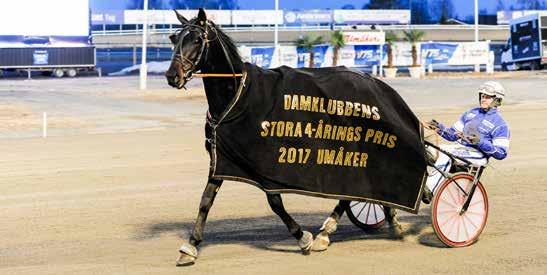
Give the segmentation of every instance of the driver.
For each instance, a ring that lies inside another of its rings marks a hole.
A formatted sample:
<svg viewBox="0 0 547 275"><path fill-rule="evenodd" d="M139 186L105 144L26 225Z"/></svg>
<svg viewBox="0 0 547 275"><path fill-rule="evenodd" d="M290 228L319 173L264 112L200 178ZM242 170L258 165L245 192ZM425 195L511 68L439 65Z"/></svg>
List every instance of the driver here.
<svg viewBox="0 0 547 275"><path fill-rule="evenodd" d="M434 130L445 139L449 141L458 141L458 144L442 146L443 149L457 156L468 160L476 165L486 165L490 157L500 160L506 158L510 139L510 132L507 124L502 117L497 108L501 105L505 95L505 90L500 83L493 81L489 81L482 84L478 89L479 103L480 107L472 109L464 113L451 127L447 127L433 119L425 125ZM432 194L442 181L445 178L435 170L429 177L426 183L427 188L424 193L424 202L428 203L431 199ZM451 160L447 155L440 153L438 158L435 163L436 168L448 173L452 165Z"/></svg>

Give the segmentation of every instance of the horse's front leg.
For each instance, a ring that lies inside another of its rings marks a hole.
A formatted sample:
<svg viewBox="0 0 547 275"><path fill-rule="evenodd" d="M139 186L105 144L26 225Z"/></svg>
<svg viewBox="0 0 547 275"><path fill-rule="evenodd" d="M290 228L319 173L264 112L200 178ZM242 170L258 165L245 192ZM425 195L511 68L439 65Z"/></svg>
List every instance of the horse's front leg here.
<svg viewBox="0 0 547 275"><path fill-rule="evenodd" d="M285 210L280 194L267 194L267 198L270 206L275 213L280 217L287 227L290 233L298 240L298 244L302 251L303 255L309 255L313 242L313 236L310 232L306 231L302 231L300 226Z"/></svg>
<svg viewBox="0 0 547 275"><path fill-rule="evenodd" d="M189 242L182 245L179 250L180 254L179 258L177 261L177 266L188 265L193 264L198 257L198 253L197 246L202 242L203 238L203 232L207 217L207 216L222 183L222 180L215 180L210 178L208 181L202 196L199 208L199 212L194 227L194 229L190 237Z"/></svg>
<svg viewBox="0 0 547 275"><path fill-rule="evenodd" d="M345 210L349 207L350 201L346 200L340 200L336 207L330 215L324 222L321 228L314 241L312 249L314 251L323 251L327 249L330 243L329 235L335 232L337 228L337 225Z"/></svg>

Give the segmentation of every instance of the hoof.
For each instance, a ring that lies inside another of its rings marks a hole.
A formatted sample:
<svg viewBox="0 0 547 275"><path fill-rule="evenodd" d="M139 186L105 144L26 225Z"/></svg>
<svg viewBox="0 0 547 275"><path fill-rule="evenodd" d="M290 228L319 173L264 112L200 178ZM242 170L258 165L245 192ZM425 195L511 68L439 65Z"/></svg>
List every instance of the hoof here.
<svg viewBox="0 0 547 275"><path fill-rule="evenodd" d="M311 250L315 252L319 252L327 250L328 247L330 243L329 234L328 235L325 231L321 231L316 237L313 242L313 244Z"/></svg>
<svg viewBox="0 0 547 275"><path fill-rule="evenodd" d="M313 236L310 232L306 231L303 231L303 235L302 236L298 242L298 245L301 249L303 254L305 255L309 255L311 251L311 247L313 246Z"/></svg>
<svg viewBox="0 0 547 275"><path fill-rule="evenodd" d="M404 238L405 238L403 229L401 225L397 223L398 224L391 224L388 229L389 230L389 234L392 239L404 240Z"/></svg>
<svg viewBox="0 0 547 275"><path fill-rule="evenodd" d="M321 232L325 231L327 235L330 234L334 233L337 229L337 223L338 223L334 218L330 217L329 216L324 222L321 228L320 229Z"/></svg>
<svg viewBox="0 0 547 275"><path fill-rule="evenodd" d="M176 262L176 266L187 266L192 265L196 262L195 261L197 258L184 253L180 253L180 255Z"/></svg>
<svg viewBox="0 0 547 275"><path fill-rule="evenodd" d="M179 249L180 255L176 262L177 267L178 266L186 266L194 264L194 263L198 256L198 251L196 247L190 244L183 244Z"/></svg>

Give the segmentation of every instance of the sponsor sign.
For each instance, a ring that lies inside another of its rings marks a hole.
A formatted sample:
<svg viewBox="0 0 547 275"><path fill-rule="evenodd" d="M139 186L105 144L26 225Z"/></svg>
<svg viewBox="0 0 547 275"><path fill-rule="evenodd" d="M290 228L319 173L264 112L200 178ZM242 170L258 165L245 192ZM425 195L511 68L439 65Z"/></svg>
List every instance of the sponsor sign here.
<svg viewBox="0 0 547 275"><path fill-rule="evenodd" d="M344 40L347 45L357 45L370 44L374 45L383 44L385 41L385 33L383 32L344 32L343 34Z"/></svg>
<svg viewBox="0 0 547 275"><path fill-rule="evenodd" d="M425 65L432 64L448 64L449 60L453 57L455 51L459 44L447 43L424 43L421 45L422 57L425 61Z"/></svg>
<svg viewBox="0 0 547 275"><path fill-rule="evenodd" d="M436 42L434 43L421 43L421 51L422 61L426 64L435 64L458 65L488 64L489 55L489 42L481 42L443 43Z"/></svg>
<svg viewBox="0 0 547 275"><path fill-rule="evenodd" d="M337 24L410 24L410 10L334 10L333 15L334 22Z"/></svg>
<svg viewBox="0 0 547 275"><path fill-rule="evenodd" d="M46 50L35 50L33 54L33 65L46 65L49 63L48 60L48 51Z"/></svg>
<svg viewBox="0 0 547 275"><path fill-rule="evenodd" d="M274 52L275 47L266 47L264 48L252 48L251 51L251 63L252 63L263 68L268 68L272 67L272 64Z"/></svg>
<svg viewBox="0 0 547 275"><path fill-rule="evenodd" d="M314 47L314 67L318 68L319 67L323 67L325 62L325 57L327 50L330 47L327 45L319 45ZM307 50L301 47L297 47L298 60L297 67L308 67L309 65L310 55L307 51Z"/></svg>
<svg viewBox="0 0 547 275"><path fill-rule="evenodd" d="M173 10L148 10L148 24L171 24L176 25L180 24ZM231 11L227 10L206 10L207 18L212 21L219 25L231 25ZM144 10L124 10L124 24L144 24ZM197 16L199 10L176 10L188 20L189 20Z"/></svg>
<svg viewBox="0 0 547 275"><path fill-rule="evenodd" d="M366 66L379 65L381 56L380 51L380 45L355 45L354 48L355 53L354 58L354 66Z"/></svg>
<svg viewBox="0 0 547 275"><path fill-rule="evenodd" d="M124 15L123 11L119 10L110 10L108 11L94 11L91 15L91 21L93 25L109 25L113 24L116 25L120 24L124 24Z"/></svg>
<svg viewBox="0 0 547 275"><path fill-rule="evenodd" d="M313 24L332 23L332 11L326 10L306 10L304 11L284 11L284 23L289 25L293 24L297 25L304 24Z"/></svg>
<svg viewBox="0 0 547 275"><path fill-rule="evenodd" d="M283 24L283 11L281 10L277 11L273 10L233 10L232 13L232 22L231 20L232 25L262 25Z"/></svg>

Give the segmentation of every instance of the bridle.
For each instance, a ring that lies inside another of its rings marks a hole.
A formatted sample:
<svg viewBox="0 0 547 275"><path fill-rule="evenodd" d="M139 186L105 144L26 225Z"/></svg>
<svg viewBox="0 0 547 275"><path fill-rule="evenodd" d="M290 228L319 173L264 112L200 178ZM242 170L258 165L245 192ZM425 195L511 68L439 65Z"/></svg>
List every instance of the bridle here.
<svg viewBox="0 0 547 275"><path fill-rule="evenodd" d="M189 22L184 24L186 26L180 31L181 33L177 34L178 40L174 48L173 57L179 57L181 62L183 75L182 76L185 84L195 76L198 77L234 77L234 83L237 83L236 77L242 76L242 74L235 73L231 59L227 52L222 39L217 30L211 22L208 20L204 22L204 26L197 25ZM218 40L220 45L229 64L232 72L232 74L193 74L198 70L204 53L206 57L211 42L217 40ZM182 42L184 39L190 32L198 32L201 43L200 50L197 58L193 61L184 56L182 52ZM213 39L209 39L209 30L216 34ZM190 68L185 68L187 63Z"/></svg>

